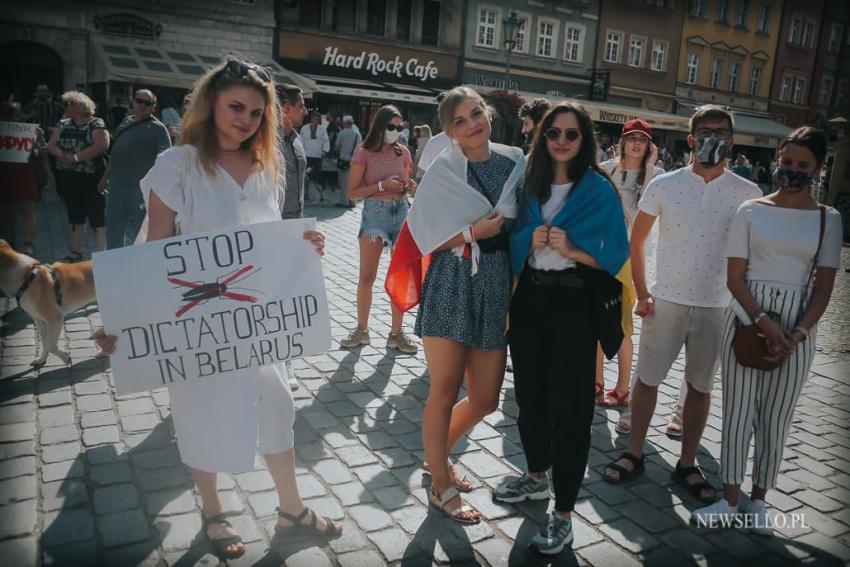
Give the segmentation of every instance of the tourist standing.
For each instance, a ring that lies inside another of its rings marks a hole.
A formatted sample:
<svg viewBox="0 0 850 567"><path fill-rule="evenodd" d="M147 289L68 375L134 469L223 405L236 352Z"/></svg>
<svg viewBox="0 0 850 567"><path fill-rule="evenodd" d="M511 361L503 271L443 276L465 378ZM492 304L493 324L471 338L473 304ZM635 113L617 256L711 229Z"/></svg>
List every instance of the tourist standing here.
<svg viewBox="0 0 850 567"><path fill-rule="evenodd" d="M353 154L356 149L362 142L362 138L359 132L354 127L354 121L353 117L349 115L345 115L342 120L342 129L337 136L335 149L338 156L337 165L339 180L340 194L336 206L347 208L352 208L354 205L348 197L348 191L349 179Z"/></svg>
<svg viewBox="0 0 850 567"><path fill-rule="evenodd" d="M305 149L307 161L307 185L305 191L305 198L310 200L310 188L315 187L317 197L312 202L316 203L325 201L322 174L322 162L330 150L330 144L325 126L321 124L321 115L314 110L310 115L310 121L302 126L300 136Z"/></svg>

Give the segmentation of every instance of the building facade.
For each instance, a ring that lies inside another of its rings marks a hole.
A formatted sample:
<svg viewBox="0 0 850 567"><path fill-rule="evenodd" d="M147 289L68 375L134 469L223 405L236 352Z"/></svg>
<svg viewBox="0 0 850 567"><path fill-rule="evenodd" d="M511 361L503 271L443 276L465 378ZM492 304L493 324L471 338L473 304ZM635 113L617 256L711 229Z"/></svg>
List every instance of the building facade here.
<svg viewBox="0 0 850 567"><path fill-rule="evenodd" d="M828 128L829 120L837 118L850 119L850 52L850 5L843 2L826 2L820 27L820 33L813 40L816 50L811 83L805 99L809 104L809 122L823 128ZM795 80L794 87L783 77L779 94L781 99L783 93L787 99L789 91L792 99L798 92Z"/></svg>
<svg viewBox="0 0 850 567"><path fill-rule="evenodd" d="M471 85L484 92L503 89L519 93L526 97L547 96L551 98L586 97L589 91L591 72L594 64L596 40L599 18L599 0L574 1L560 0L468 0L465 29L464 61L462 82ZM504 22L512 13L518 21L515 45L506 45Z"/></svg>
<svg viewBox="0 0 850 567"><path fill-rule="evenodd" d="M283 0L277 3L275 53L279 63L315 82L313 106L337 114L351 114L359 125L367 126L374 112L383 104L392 103L400 107L405 119L416 124L436 124L436 94L458 83L462 42L463 0L352 0L348 2L329 0Z"/></svg>

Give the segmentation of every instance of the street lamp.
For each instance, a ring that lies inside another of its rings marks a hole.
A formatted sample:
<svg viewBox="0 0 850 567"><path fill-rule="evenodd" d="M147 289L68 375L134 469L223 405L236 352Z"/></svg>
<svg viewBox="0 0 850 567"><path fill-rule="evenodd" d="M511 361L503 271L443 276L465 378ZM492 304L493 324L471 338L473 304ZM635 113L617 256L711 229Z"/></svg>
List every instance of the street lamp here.
<svg viewBox="0 0 850 567"><path fill-rule="evenodd" d="M511 11L508 17L502 19L504 42L506 54L505 91L510 90L510 79L511 59L512 51L516 46L519 29L525 19L520 19L515 11Z"/></svg>

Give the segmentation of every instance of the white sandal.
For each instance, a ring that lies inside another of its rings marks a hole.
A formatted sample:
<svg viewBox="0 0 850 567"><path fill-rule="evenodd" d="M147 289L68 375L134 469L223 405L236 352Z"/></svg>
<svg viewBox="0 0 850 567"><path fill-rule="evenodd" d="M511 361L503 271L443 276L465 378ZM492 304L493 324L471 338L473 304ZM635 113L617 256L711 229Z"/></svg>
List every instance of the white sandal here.
<svg viewBox="0 0 850 567"><path fill-rule="evenodd" d="M474 488L471 482L466 475L458 476L454 466L449 460L448 466L450 477L454 486L459 491L465 493L471 492ZM423 463L423 469L429 474L431 474L431 469L427 461Z"/></svg>
<svg viewBox="0 0 850 567"><path fill-rule="evenodd" d="M481 519L480 515L477 511L467 504L463 504L451 509L446 508L451 500L456 497L460 498L460 492L453 486L445 490L441 495L436 489L432 487L429 492L429 503L438 508L445 514L458 523L471 525L480 523ZM473 513L479 514L477 518L472 519L463 515Z"/></svg>

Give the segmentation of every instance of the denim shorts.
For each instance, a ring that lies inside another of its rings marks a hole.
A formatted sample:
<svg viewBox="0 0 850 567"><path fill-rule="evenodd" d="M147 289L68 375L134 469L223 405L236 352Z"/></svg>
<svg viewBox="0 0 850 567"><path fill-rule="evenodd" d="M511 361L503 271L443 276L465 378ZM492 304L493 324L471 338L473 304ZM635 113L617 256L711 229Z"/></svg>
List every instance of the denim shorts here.
<svg viewBox="0 0 850 567"><path fill-rule="evenodd" d="M365 200L362 212L359 236L365 236L370 239L381 238L386 246L393 246L397 239L403 223L406 218L409 206L406 197L395 200L385 200L369 199Z"/></svg>

